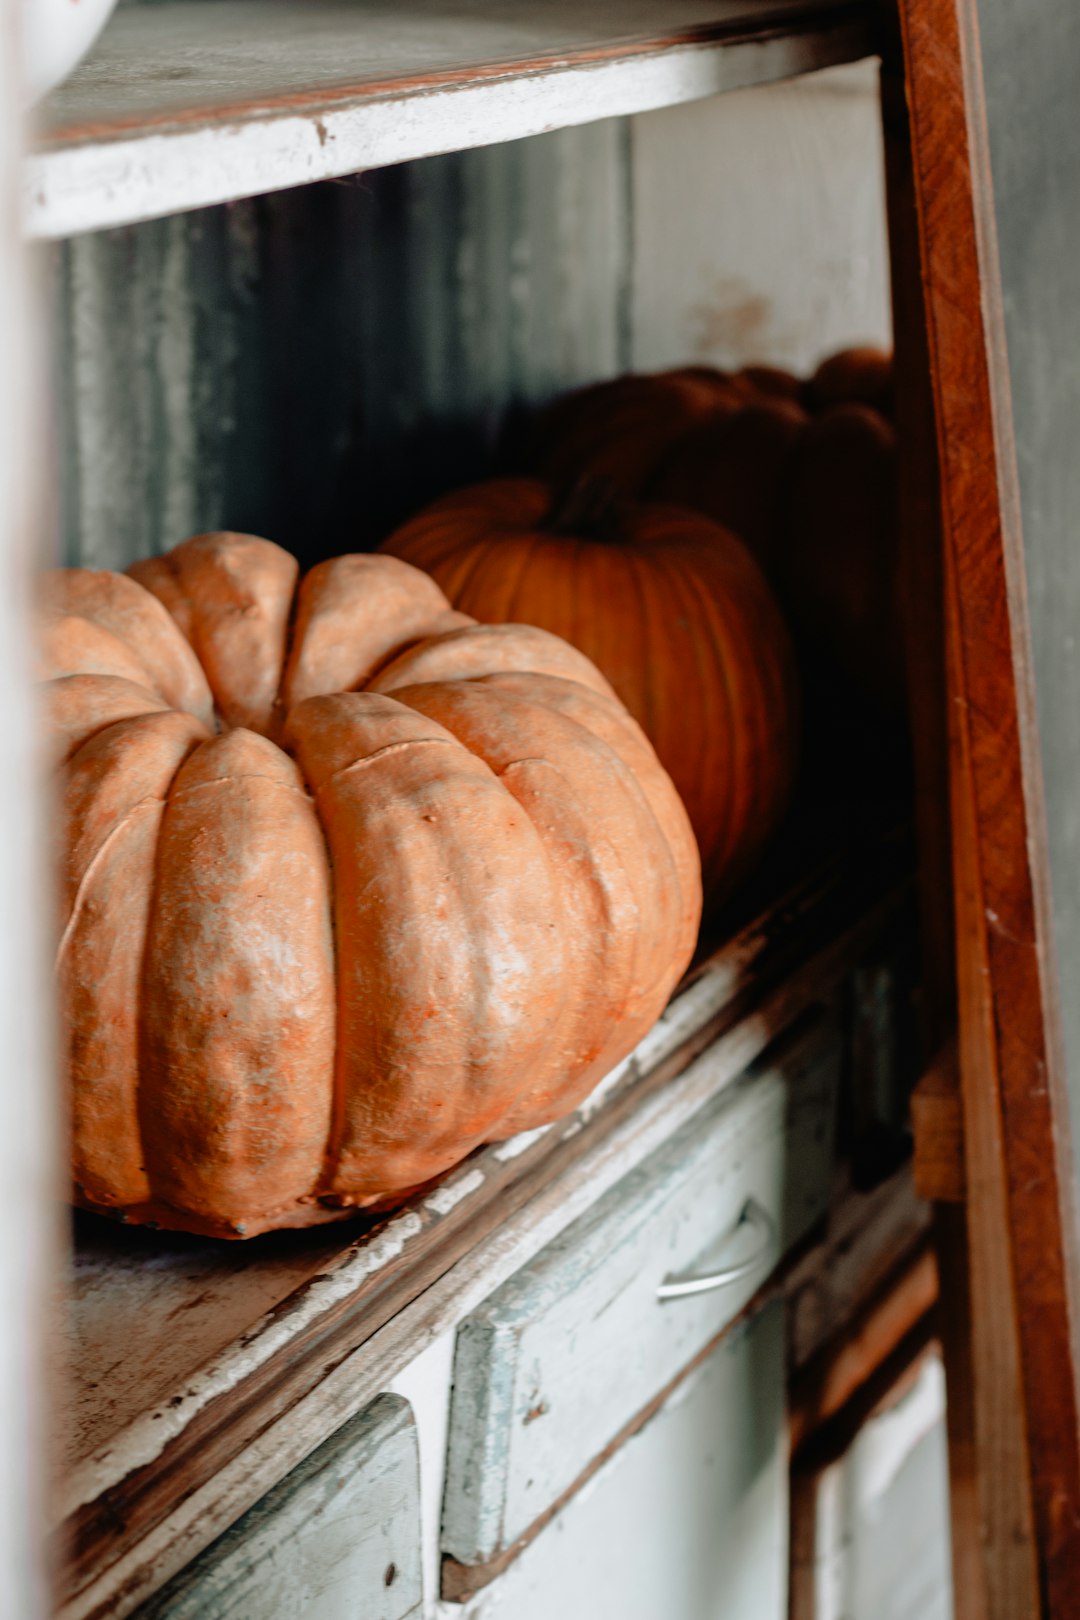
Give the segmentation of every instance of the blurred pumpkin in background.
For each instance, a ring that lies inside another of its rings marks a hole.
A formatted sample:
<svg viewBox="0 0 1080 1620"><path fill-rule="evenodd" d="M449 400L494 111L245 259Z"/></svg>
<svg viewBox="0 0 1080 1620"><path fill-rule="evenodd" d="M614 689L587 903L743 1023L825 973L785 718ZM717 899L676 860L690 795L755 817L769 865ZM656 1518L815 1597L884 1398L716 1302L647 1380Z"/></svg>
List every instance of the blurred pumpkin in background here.
<svg viewBox="0 0 1080 1620"><path fill-rule="evenodd" d="M891 354L871 346L857 346L827 357L805 381L780 367L752 365L731 374L702 367L622 378L565 396L539 412L533 438L533 469L566 480L601 472L648 500L677 504L702 512L743 539L773 584L807 657L826 661L866 699L896 719L905 707L895 476Z"/></svg>
<svg viewBox="0 0 1080 1620"><path fill-rule="evenodd" d="M583 481L560 500L539 480L506 479L475 486L434 503L384 543L385 549L432 574L457 608L485 622L526 621L571 641L597 665L646 732L685 803L700 849L706 894L713 900L727 894L764 848L786 808L797 765L798 701L793 652L785 623L764 575L740 540L710 520L686 509L622 500L609 484Z"/></svg>

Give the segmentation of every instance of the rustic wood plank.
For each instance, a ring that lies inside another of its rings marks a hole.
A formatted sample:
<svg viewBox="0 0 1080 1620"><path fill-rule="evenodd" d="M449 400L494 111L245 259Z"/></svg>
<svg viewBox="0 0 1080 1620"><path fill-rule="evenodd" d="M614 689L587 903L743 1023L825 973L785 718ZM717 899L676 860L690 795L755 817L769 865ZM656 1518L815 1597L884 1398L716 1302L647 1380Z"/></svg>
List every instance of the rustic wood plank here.
<svg viewBox="0 0 1080 1620"><path fill-rule="evenodd" d="M1058 1010L1051 982L1047 859L1024 590L1024 564L989 155L975 0L904 0L900 7L943 491L953 747L952 802L959 953L960 1063L964 1115L973 1316L980 1328L973 1344L976 1443L990 1614L1016 1620L1045 1613L1074 1614L1080 1582L1080 1441L1076 1335L1076 1220Z"/></svg>
<svg viewBox="0 0 1080 1620"><path fill-rule="evenodd" d="M881 83L895 343L894 380L900 474L898 494L908 687L912 723L924 1003L923 1051L932 1055L956 1035L956 955L950 820L950 733L947 698L944 565L940 472L915 180L899 18L894 8L886 6ZM977 1489L972 1323L969 1282L969 1248L962 1210L940 1206L935 1213L935 1243L942 1286L938 1317L949 1392L947 1413L954 1604L957 1620L987 1620L982 1524Z"/></svg>
<svg viewBox="0 0 1080 1620"><path fill-rule="evenodd" d="M862 57L873 49L859 0L677 0L627 0L616 8L596 0L548 0L543 7L523 7L514 0L417 0L406 9L388 0L318 0L299 9L285 1L177 0L170 4L120 10L86 61L41 110L41 147L28 168L26 218L30 234L55 238L418 158L677 103Z"/></svg>
<svg viewBox="0 0 1080 1620"><path fill-rule="evenodd" d="M956 1046L950 1046L928 1069L916 1085L910 1102L915 1143L915 1183L920 1196L932 1201L958 1203L964 1201L966 1186L963 1129L963 1116Z"/></svg>
<svg viewBox="0 0 1080 1620"><path fill-rule="evenodd" d="M122 1616L173 1574L385 1384L432 1339L455 1323L741 1072L771 1040L835 986L903 917L905 888L889 891L890 877L907 864L902 843L871 859L802 881L697 969L661 1024L579 1112L556 1127L476 1155L435 1190L332 1255L302 1253L290 1280L284 1263L280 1299L201 1366L189 1365L169 1396L143 1408L133 1388L125 1398L126 1420L71 1468L63 1483L60 1515L67 1560L64 1617ZM128 1331L118 1319L119 1342L138 1343L137 1308ZM178 1289L199 1294L206 1280L198 1276Z"/></svg>
<svg viewBox="0 0 1080 1620"><path fill-rule="evenodd" d="M354 1620L357 1614L379 1615L381 1620L419 1620L422 1606L420 1554L420 1489L416 1429L408 1403L396 1396L382 1395L335 1434L179 1576L138 1611L140 1620L280 1620L284 1614L313 1620Z"/></svg>

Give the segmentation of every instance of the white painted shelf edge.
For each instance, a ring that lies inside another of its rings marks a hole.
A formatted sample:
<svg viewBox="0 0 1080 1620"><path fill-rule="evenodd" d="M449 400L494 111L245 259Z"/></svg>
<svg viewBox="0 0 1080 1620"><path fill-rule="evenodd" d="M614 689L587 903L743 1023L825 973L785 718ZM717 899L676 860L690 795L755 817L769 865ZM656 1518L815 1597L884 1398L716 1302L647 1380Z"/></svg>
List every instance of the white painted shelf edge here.
<svg viewBox="0 0 1080 1620"><path fill-rule="evenodd" d="M436 63L425 73L414 49L395 62L386 44L387 17L359 10L381 28L382 53L358 67L356 84L341 83L340 67L359 52L355 15L350 36L342 32L339 73L328 77L325 16L347 17L328 0L301 9L324 26L309 64L293 24L281 34L280 55L289 61L290 77L268 71L274 40L260 39L253 83L236 82L236 41L216 61L212 25L215 11L235 13L240 0L189 0L119 13L86 64L42 111L42 142L27 162L24 226L30 238L66 237L453 151L470 149L615 116L639 113L794 76L868 56L874 50L867 18L858 5L782 0L754 8L742 0L630 0L626 7L639 32L612 35L612 7L601 6L593 35L579 20L565 49L516 38L502 18L486 46L482 35L471 43L473 62ZM190 13L189 38L175 26L140 82L133 42L124 38L132 18L146 32L160 13ZM282 7L268 7L266 28L281 27ZM245 0L249 17L262 19L262 0ZM171 88L167 45L171 38L176 60Z"/></svg>

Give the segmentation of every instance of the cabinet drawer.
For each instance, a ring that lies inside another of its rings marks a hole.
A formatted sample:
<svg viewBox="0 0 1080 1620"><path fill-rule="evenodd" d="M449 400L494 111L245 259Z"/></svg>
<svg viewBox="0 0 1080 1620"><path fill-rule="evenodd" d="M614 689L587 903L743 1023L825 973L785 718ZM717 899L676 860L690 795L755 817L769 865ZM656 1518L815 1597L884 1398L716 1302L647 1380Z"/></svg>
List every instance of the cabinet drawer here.
<svg viewBox="0 0 1080 1620"><path fill-rule="evenodd" d="M846 1453L810 1479L797 1474L792 1514L796 1525L792 1615L798 1620L948 1620L953 1613L944 1374L940 1358L929 1354L913 1383L863 1425Z"/></svg>
<svg viewBox="0 0 1080 1620"><path fill-rule="evenodd" d="M138 1612L140 1620L289 1620L295 1616L310 1620L417 1620L421 1614L420 1509L418 1458L415 1429L409 1404L397 1396L383 1395L350 1421Z"/></svg>
<svg viewBox="0 0 1080 1620"><path fill-rule="evenodd" d="M802 1236L827 1207L841 1041L837 1028L825 1020L762 1059L488 1299L458 1330L443 1519L443 1551L464 1565L487 1564L504 1552L568 1491L585 1469L746 1304L788 1247ZM657 1290L670 1276L735 1271L726 1286L660 1303ZM752 1202L757 1222L740 1220Z"/></svg>
<svg viewBox="0 0 1080 1620"><path fill-rule="evenodd" d="M733 1330L636 1435L611 1456L585 1490L575 1494L493 1582L466 1602L461 1620L587 1620L614 1615L631 1620L787 1620L787 1461L785 1437L783 1307L776 1301Z"/></svg>

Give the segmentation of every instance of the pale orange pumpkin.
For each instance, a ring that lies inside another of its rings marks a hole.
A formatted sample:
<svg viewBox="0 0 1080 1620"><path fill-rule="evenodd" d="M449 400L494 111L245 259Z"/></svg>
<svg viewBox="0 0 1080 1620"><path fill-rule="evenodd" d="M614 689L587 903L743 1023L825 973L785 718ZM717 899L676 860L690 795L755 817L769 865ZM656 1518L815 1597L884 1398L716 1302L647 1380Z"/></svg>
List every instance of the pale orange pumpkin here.
<svg viewBox="0 0 1080 1620"><path fill-rule="evenodd" d="M526 620L569 640L599 667L650 738L687 808L699 844L707 895L719 899L747 872L776 827L788 800L796 765L798 704L792 651L785 626L766 580L742 543L715 523L683 509L643 504L621 505L595 484L583 486L569 502L556 503L547 484L529 480L499 480L454 494L435 503L391 537L384 548L430 572L457 607L483 621Z"/></svg>
<svg viewBox="0 0 1080 1620"><path fill-rule="evenodd" d="M483 626L455 611L432 579L390 556L345 556L317 566L298 584L296 560L265 539L223 533L198 537L123 574L57 570L43 581L43 652L64 810L58 959L76 1200L130 1219L229 1237L332 1219L430 1180L482 1142L547 1122L574 1105L653 1024L692 955L701 908L700 868L686 814L647 741L598 671L573 647L531 626Z"/></svg>

